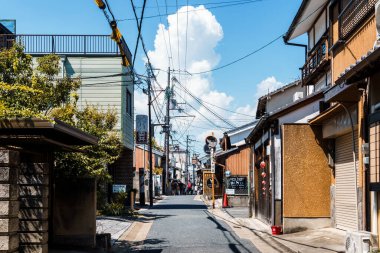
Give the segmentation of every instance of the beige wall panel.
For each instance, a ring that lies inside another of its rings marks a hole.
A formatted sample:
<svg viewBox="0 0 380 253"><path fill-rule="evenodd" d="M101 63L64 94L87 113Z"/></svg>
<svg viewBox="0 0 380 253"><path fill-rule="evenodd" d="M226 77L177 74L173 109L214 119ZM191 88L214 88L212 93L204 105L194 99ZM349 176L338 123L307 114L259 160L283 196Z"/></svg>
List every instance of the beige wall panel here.
<svg viewBox="0 0 380 253"><path fill-rule="evenodd" d="M327 162L327 157L323 149L320 145L323 145L322 132L320 128L313 129L308 125L283 125L282 132L283 130L283 216L288 218L292 217L296 218L317 217L330 217L330 181L331 171Z"/></svg>
<svg viewBox="0 0 380 253"><path fill-rule="evenodd" d="M333 82L335 82L339 75L348 67L353 64L364 55L366 55L368 51L372 49L376 40L376 23L374 17L373 17L367 21L362 28L347 41L345 45L341 50L337 49L338 51L334 53L333 60ZM334 42L338 35L337 22L333 25L334 36L333 34Z"/></svg>

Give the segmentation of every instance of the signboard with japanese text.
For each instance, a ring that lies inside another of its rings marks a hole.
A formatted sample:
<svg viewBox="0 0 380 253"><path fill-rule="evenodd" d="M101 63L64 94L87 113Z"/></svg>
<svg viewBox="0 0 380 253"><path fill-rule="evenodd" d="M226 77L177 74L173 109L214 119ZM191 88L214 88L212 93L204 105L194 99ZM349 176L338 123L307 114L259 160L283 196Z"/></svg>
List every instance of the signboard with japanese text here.
<svg viewBox="0 0 380 253"><path fill-rule="evenodd" d="M126 185L124 185L114 184L113 187L113 193L117 193L126 192Z"/></svg>
<svg viewBox="0 0 380 253"><path fill-rule="evenodd" d="M136 115L136 144L148 144L148 116L146 115Z"/></svg>
<svg viewBox="0 0 380 253"><path fill-rule="evenodd" d="M247 189L247 177L241 176L230 176L227 181L228 183L228 187L226 188L231 189L240 190Z"/></svg>

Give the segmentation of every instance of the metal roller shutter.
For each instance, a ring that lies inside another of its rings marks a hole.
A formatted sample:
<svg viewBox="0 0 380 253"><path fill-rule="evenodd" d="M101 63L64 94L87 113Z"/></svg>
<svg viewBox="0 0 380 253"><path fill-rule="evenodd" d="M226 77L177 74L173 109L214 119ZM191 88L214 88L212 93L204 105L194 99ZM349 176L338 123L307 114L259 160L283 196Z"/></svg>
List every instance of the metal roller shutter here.
<svg viewBox="0 0 380 253"><path fill-rule="evenodd" d="M336 218L336 226L341 229L348 230L357 230L358 226L357 219L357 212L356 208L357 202L355 198L355 179L352 144L352 133L350 133L337 138L336 137L335 148L335 162L336 184L335 210ZM356 130L355 135L355 140L356 152L357 150L358 138ZM356 154L356 161L358 161L357 156L357 151Z"/></svg>

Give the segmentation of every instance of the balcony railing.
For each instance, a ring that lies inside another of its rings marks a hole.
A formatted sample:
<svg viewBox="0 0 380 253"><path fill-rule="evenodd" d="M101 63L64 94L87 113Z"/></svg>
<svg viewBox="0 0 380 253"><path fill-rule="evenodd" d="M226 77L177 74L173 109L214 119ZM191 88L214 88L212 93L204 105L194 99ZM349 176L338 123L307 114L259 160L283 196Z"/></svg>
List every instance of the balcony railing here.
<svg viewBox="0 0 380 253"><path fill-rule="evenodd" d="M328 44L327 39L323 39L314 49L309 55L309 56L305 64L301 69L302 73L302 79L303 81L307 81L313 73L315 73L318 68L324 63L328 61L328 52L327 48Z"/></svg>
<svg viewBox="0 0 380 253"><path fill-rule="evenodd" d="M345 40L359 27L361 23L365 20L373 13L374 13L374 9L375 5L378 0L351 0L347 6L344 9L339 16L339 37L341 40Z"/></svg>
<svg viewBox="0 0 380 253"><path fill-rule="evenodd" d="M120 52L117 43L111 39L109 35L15 35L11 34L5 35L0 35L0 48L11 47L15 41L16 42L24 46L25 53L37 55L54 53L57 54L86 55L120 55ZM128 52L125 53L130 56L130 51L123 40L123 49Z"/></svg>

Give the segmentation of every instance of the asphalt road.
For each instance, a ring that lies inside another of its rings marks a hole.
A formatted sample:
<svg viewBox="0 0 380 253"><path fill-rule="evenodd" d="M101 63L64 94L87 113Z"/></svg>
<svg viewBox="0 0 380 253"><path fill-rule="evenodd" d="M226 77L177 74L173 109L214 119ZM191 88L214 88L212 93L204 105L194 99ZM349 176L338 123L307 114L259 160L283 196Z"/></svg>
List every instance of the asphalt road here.
<svg viewBox="0 0 380 253"><path fill-rule="evenodd" d="M239 238L225 222L215 219L208 211L203 202L194 200L194 196L169 196L151 209L144 211L144 215L154 218L153 224L143 245L136 249L135 252L158 253L165 253L169 252L176 253L188 252L195 253L201 252L214 253L241 252L259 252L249 241Z"/></svg>

